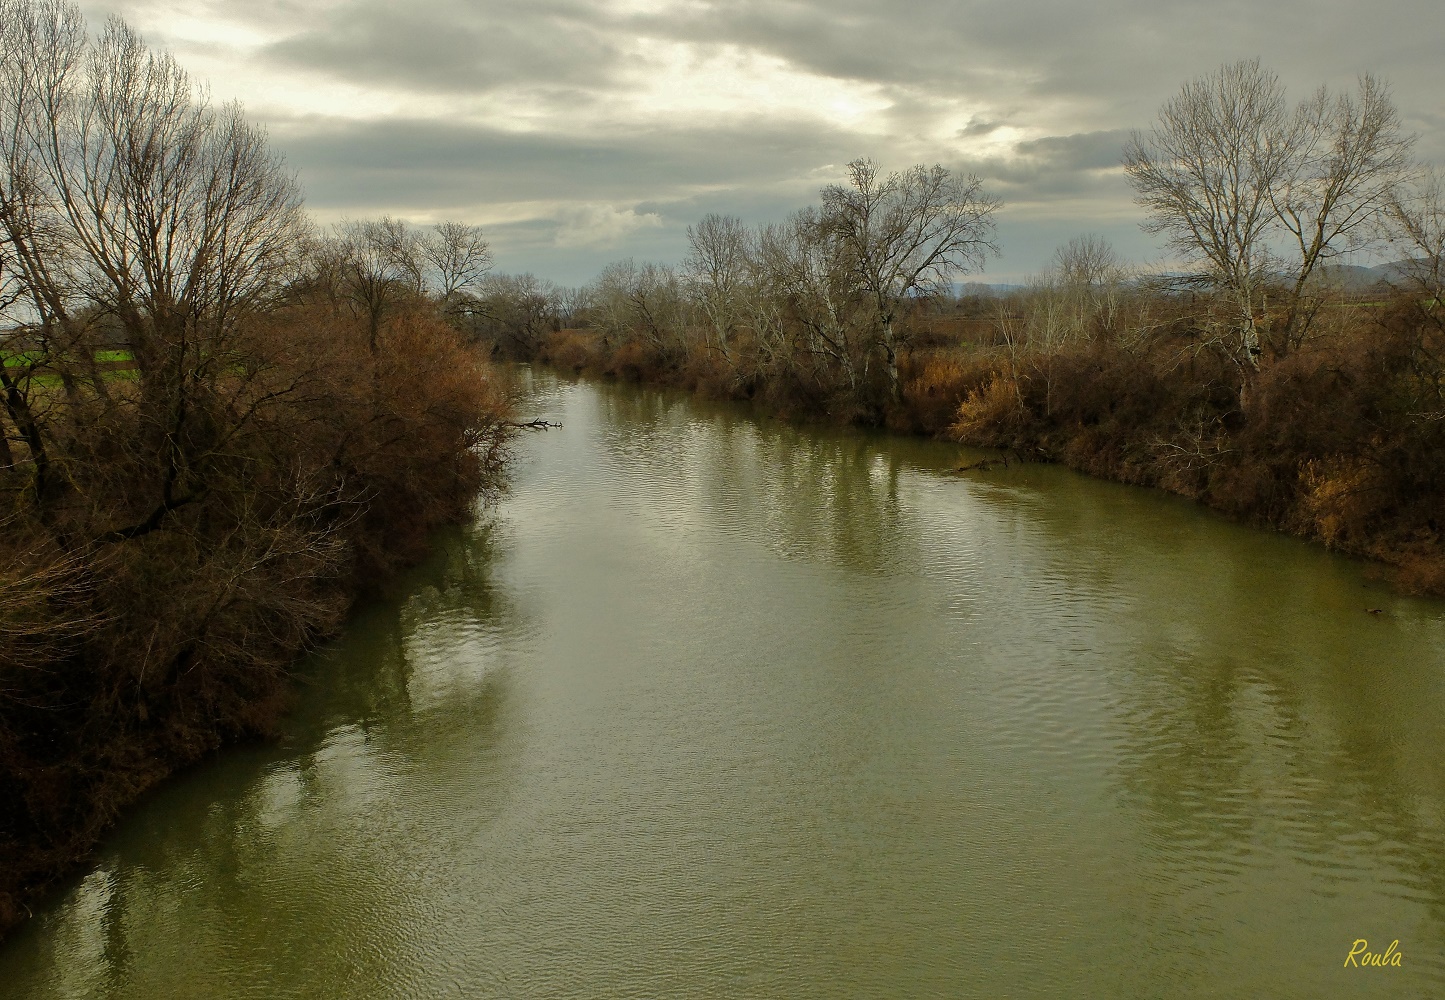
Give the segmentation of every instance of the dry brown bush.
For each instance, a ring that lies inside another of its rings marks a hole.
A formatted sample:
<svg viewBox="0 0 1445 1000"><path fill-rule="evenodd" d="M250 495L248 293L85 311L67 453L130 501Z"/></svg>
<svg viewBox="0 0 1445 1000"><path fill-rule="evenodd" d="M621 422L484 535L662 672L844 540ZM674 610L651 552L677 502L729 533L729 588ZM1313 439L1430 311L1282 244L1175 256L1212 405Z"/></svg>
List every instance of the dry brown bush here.
<svg viewBox="0 0 1445 1000"><path fill-rule="evenodd" d="M545 338L538 360L561 371L580 372L591 369L597 364L600 356L599 336L592 331L575 329L562 329Z"/></svg>
<svg viewBox="0 0 1445 1000"><path fill-rule="evenodd" d="M1306 531L1332 546L1358 544L1369 539L1371 525L1377 522L1385 495L1379 469L1359 458L1336 457L1328 459L1305 459L1300 470L1301 492L1299 502Z"/></svg>
<svg viewBox="0 0 1445 1000"><path fill-rule="evenodd" d="M995 372L983 387L969 391L957 412L957 419L951 431L962 442L982 447L996 447L1011 448L1018 444L1018 436L1029 416L1020 399L1016 381L1002 372Z"/></svg>
<svg viewBox="0 0 1445 1000"><path fill-rule="evenodd" d="M457 519L502 487L509 439L508 408L495 373L432 309L421 304L387 318L373 354L367 326L320 303L304 301L254 320L235 340L231 361L195 390L185 443L193 500L166 511L151 528L129 534L116 529L146 523L157 458L145 445L145 420L135 393L118 384L109 403L58 408L47 426L52 463L66 474L43 522L21 507L0 541L0 797L9 804L0 819L0 927L16 917L24 898L91 844L126 802L175 767L231 739L267 732L285 703L287 667L311 642L335 630L354 596L420 554L433 527ZM15 467L0 473L0 484L23 487L25 476Z"/></svg>
<svg viewBox="0 0 1445 1000"><path fill-rule="evenodd" d="M934 351L919 359L910 356L905 363L901 406L897 410L902 419L893 421L894 429L934 435L942 433L959 420L959 408L970 393L982 387L993 374L994 363L985 357L960 351L943 352Z"/></svg>

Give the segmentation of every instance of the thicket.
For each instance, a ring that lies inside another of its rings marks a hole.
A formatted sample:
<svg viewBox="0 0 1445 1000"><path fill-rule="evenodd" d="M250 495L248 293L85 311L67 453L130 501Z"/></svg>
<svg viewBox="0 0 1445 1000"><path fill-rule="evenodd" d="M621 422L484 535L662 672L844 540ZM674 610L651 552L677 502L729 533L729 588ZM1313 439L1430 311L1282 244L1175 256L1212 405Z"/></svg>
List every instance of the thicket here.
<svg viewBox="0 0 1445 1000"><path fill-rule="evenodd" d="M307 222L294 178L236 106L212 107L170 57L151 51L119 20L92 38L77 9L67 3L0 0L0 617L0 932L22 917L27 899L85 852L123 806L161 777L226 741L267 732L285 703L287 667L314 640L334 630L355 597L422 552L430 528L461 517L503 484L509 431L507 406L485 361L456 331L457 301L490 262L478 230L452 223L420 235L390 220L350 223L323 234Z"/></svg>
<svg viewBox="0 0 1445 1000"><path fill-rule="evenodd" d="M1445 315L1435 297L1401 289L1361 302L1342 295L1327 307L1327 317L1298 350L1242 367L1210 340L1211 319L1232 305L1195 297L1138 293L1137 311L1151 318L1145 337L1136 328L1103 326L1051 344L1024 339L999 350L973 352L962 363L933 358L924 381L932 391L963 400L947 435L968 444L1061 463L1096 476L1170 490L1250 521L1321 541L1335 549L1388 564L1405 590L1445 594L1445 559L1441 519L1445 506L1445 401L1441 395L1445 342L1440 324ZM1028 320L1028 301L1011 305L1016 323Z"/></svg>

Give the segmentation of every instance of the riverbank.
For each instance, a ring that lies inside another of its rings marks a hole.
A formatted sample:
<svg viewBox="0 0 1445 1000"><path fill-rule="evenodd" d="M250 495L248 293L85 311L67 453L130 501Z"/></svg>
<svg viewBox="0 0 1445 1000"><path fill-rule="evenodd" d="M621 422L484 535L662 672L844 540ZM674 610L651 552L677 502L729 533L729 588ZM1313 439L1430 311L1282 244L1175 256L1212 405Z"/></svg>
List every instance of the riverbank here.
<svg viewBox="0 0 1445 1000"><path fill-rule="evenodd" d="M375 590L424 551L432 528L461 520L504 485L511 432L508 403L486 361L454 328L456 297L486 270L491 252L477 227L446 221L420 233L389 217L322 227L307 218L297 174L236 105L214 106L208 88L115 16L94 32L76 5L23 1L0 5L0 102L7 108L0 148L0 693L0 935L29 912L30 901L80 860L127 807L162 779L223 745L268 734L286 705L291 663L320 637L335 634L357 595Z"/></svg>
<svg viewBox="0 0 1445 1000"><path fill-rule="evenodd" d="M649 340L641 329L625 338L585 329L565 329L537 338L532 357L563 370L688 389L713 398L749 399L784 417L868 425L939 437L1033 461L1055 462L1092 476L1174 492L1259 527L1279 530L1371 562L1399 589L1412 593L1445 595L1445 420L1441 419L1440 317L1417 298L1404 295L1383 307L1355 311L1296 352L1242 367L1201 338L1198 314L1177 301L1134 303L1135 313L1152 312L1153 334L1128 340L1102 332L1026 346L1010 342L988 318L912 316L912 347L901 353L897 393L881 386L875 365L872 381L819 380L797 364L782 365L742 337L725 354L700 339Z"/></svg>
<svg viewBox="0 0 1445 1000"><path fill-rule="evenodd" d="M502 487L507 469L510 409L496 373L425 302L394 311L374 336L347 314L305 302L270 313L228 345L247 368L219 372L191 400L186 502L151 510L152 454L115 445L147 438L143 379L106 382L104 399L94 392L49 399L45 432L46 506L19 503L0 534L0 885L0 936L26 917L34 900L82 860L117 819L154 785L224 745L270 736L290 699L291 664L318 640L336 634L357 597L383 589L396 572L424 555L433 528L462 521ZM34 451L0 471L0 485L22 500L36 491ZM50 357L41 372L67 369Z"/></svg>

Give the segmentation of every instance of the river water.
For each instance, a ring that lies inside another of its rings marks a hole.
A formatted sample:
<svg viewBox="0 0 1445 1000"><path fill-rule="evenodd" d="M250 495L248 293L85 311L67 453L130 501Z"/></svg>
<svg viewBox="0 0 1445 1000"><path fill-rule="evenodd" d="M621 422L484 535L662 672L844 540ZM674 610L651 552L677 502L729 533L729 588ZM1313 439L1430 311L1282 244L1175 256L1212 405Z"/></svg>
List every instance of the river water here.
<svg viewBox="0 0 1445 1000"><path fill-rule="evenodd" d="M941 443L791 426L655 390L563 381L522 370L533 413L565 424L522 441L515 488L498 509L446 536L393 600L363 608L342 639L313 657L284 743L232 750L176 778L135 809L82 872L0 950L0 995L7 998L654 997L1425 997L1445 995L1445 604L1392 596L1349 562L1297 541L1249 530L1176 499L1034 465L952 475L967 453ZM1346 958L1358 939L1401 958L1397 967L1350 967Z"/></svg>

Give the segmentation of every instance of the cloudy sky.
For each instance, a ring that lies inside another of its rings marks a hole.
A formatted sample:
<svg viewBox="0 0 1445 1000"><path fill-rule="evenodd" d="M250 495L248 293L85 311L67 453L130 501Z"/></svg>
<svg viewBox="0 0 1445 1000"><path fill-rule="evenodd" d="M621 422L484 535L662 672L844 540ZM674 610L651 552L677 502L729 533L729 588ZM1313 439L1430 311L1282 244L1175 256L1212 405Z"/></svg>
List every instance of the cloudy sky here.
<svg viewBox="0 0 1445 1000"><path fill-rule="evenodd" d="M1349 87L1366 70L1387 78L1423 157L1445 165L1445 63L1438 54L1445 18L1441 0L1212 0L894 0L133 0L83 4L94 25L119 12L153 43L168 48L221 99L239 98L299 171L312 212L325 221L389 213L419 224L454 218L485 226L500 268L578 285L619 257L675 262L685 253L685 226L712 210L770 222L807 203L856 156L870 156L891 169L923 162L979 174L1005 205L998 217L1004 256L990 264L984 281L1016 281L1045 265L1054 247L1080 232L1100 232L1132 259L1158 260L1154 243L1143 234L1117 159L1128 129L1144 126L1184 81L1232 60L1260 56L1299 98L1315 86Z"/></svg>

